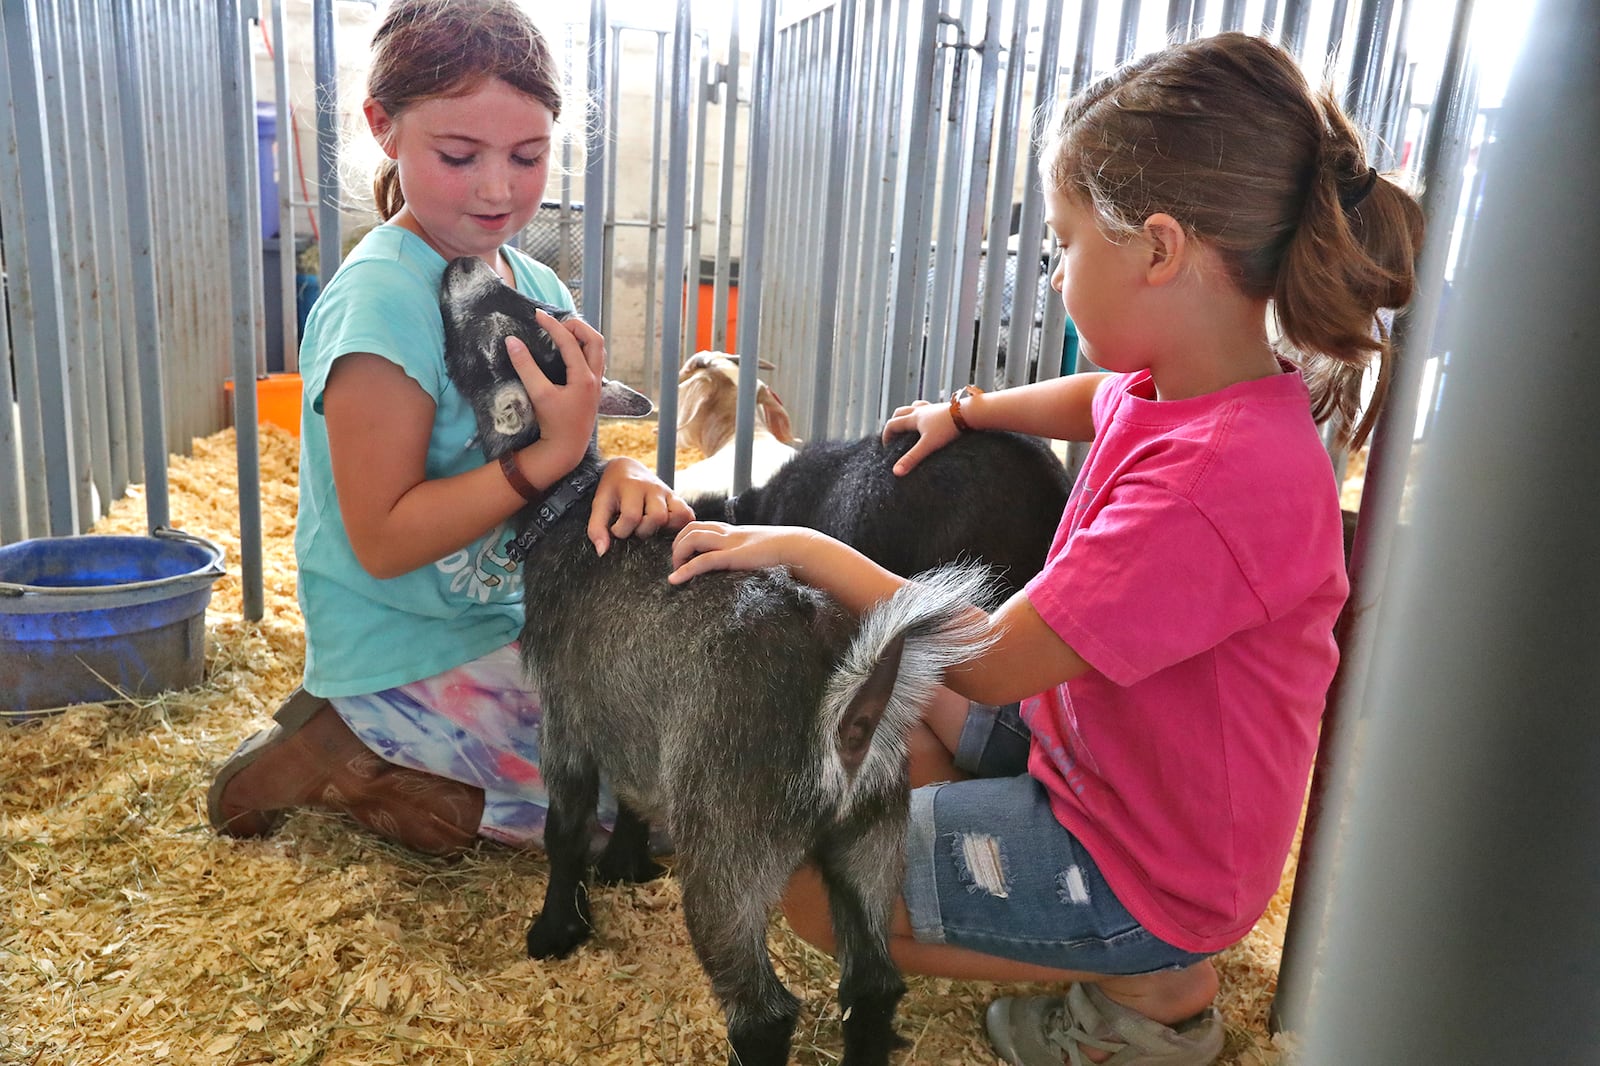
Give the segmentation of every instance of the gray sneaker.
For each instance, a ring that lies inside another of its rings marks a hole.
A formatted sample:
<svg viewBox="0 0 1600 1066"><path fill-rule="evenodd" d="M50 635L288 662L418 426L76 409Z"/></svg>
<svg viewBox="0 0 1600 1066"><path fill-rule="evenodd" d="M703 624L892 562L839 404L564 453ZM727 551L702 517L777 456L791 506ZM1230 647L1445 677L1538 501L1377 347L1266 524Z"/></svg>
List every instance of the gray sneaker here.
<svg viewBox="0 0 1600 1066"><path fill-rule="evenodd" d="M997 1000L987 1009L986 1028L992 1044L1006 1062L1014 1066L1095 1066L1084 1052L1086 1047L1111 1054L1100 1066L1209 1066L1221 1054L1225 1033L1219 1014L1212 1008L1175 1027L1164 1026L1110 999L1095 984L1073 983L1065 997L1008 997Z"/></svg>

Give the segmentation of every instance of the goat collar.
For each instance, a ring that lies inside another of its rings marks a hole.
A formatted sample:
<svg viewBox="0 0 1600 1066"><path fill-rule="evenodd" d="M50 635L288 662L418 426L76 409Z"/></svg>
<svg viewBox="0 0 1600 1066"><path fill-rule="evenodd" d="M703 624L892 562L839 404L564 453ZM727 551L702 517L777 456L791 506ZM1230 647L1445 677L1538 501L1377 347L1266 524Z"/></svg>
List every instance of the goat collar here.
<svg viewBox="0 0 1600 1066"><path fill-rule="evenodd" d="M505 546L506 555L513 562L521 562L534 547L573 505L584 499L600 478L600 470L591 467L573 472L552 487L538 504L525 510L526 525L519 535Z"/></svg>

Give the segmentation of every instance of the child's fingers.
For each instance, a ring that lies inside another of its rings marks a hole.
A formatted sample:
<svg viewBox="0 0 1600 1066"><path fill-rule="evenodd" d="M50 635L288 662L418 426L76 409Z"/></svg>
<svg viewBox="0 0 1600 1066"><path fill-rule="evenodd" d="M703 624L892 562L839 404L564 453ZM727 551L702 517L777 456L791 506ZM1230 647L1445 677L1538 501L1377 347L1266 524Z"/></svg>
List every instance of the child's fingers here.
<svg viewBox="0 0 1600 1066"><path fill-rule="evenodd" d="M512 367L531 399L536 399L544 393L546 389L554 387L553 383L539 366L524 342L515 336L507 336L505 344Z"/></svg>
<svg viewBox="0 0 1600 1066"><path fill-rule="evenodd" d="M887 443L891 437L904 432L916 430L918 426L917 412L919 408L928 406L927 401L917 400L910 405L898 407L887 421L882 434L882 442Z"/></svg>
<svg viewBox="0 0 1600 1066"><path fill-rule="evenodd" d="M598 385L604 362L603 343L599 355L599 370L593 366L594 359L584 348L568 326L541 309L536 314L536 320L551 338L561 355L567 371L569 387L581 378L587 378Z"/></svg>
<svg viewBox="0 0 1600 1066"><path fill-rule="evenodd" d="M935 451L942 445L943 441L935 442L928 434L922 434L918 440L894 466L892 471L897 475L902 476L910 472L928 455Z"/></svg>
<svg viewBox="0 0 1600 1066"><path fill-rule="evenodd" d="M578 317L572 315L562 323L570 332L580 345L590 369L597 376L603 375L606 363L606 352L604 338L600 332Z"/></svg>

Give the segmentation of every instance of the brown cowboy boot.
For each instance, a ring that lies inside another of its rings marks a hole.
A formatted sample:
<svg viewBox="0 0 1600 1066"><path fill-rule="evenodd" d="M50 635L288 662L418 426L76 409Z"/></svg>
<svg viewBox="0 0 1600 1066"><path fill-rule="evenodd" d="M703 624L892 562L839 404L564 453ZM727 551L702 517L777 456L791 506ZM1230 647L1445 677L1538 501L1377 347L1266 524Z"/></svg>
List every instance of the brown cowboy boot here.
<svg viewBox="0 0 1600 1066"><path fill-rule="evenodd" d="M278 724L245 740L217 773L208 793L208 820L221 835L255 838L273 831L290 808L311 807L344 813L381 836L423 853L442 856L458 855L472 845L482 816L484 794L478 787L388 763L366 748L327 701L297 689L274 716Z"/></svg>

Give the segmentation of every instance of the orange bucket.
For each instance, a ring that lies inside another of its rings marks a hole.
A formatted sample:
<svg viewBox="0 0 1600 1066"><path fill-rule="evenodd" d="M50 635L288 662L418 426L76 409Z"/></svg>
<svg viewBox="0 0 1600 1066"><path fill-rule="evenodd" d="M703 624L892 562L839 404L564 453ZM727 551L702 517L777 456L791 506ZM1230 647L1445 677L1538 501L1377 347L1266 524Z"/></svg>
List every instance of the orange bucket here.
<svg viewBox="0 0 1600 1066"><path fill-rule="evenodd" d="M258 378L255 380L259 423L276 425L298 437L300 428L302 381L299 374L281 373ZM227 380L224 386L230 424L233 416L233 380Z"/></svg>

